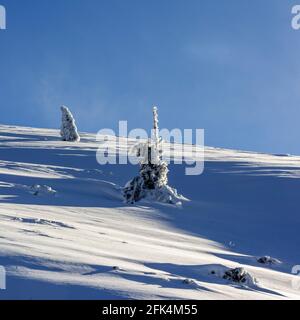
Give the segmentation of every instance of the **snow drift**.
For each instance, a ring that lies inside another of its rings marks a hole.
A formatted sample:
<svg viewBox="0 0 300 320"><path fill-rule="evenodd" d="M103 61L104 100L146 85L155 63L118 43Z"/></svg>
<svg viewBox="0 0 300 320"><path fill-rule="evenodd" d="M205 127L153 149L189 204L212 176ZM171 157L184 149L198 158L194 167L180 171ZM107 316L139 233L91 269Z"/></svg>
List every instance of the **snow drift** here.
<svg viewBox="0 0 300 320"><path fill-rule="evenodd" d="M169 165L169 183L190 200L177 207L143 200L133 205L123 203L121 187L137 173L137 166L127 165L112 165L100 166L96 161L97 143L94 134L80 133L81 141L72 144L61 140L60 131L10 126L0 126L0 265L5 267L7 274L6 290L0 290L0 299L103 299L107 298L168 299L299 299L300 293L296 284L299 278L291 274L292 267L300 262L299 244L300 206L299 200L300 180L300 158L213 148L205 148L205 170L201 176L185 176L183 165ZM256 281L230 281L228 270L243 270L242 275ZM259 263L259 257L269 257L281 263ZM182 146L174 144L174 158ZM118 152L126 152L122 146ZM129 148L135 141L129 141Z"/></svg>

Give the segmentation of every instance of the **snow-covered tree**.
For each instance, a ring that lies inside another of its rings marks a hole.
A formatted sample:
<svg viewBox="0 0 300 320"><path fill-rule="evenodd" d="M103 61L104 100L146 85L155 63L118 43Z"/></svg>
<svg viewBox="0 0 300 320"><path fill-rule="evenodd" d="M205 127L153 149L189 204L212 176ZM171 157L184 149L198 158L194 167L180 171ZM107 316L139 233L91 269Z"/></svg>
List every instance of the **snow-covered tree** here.
<svg viewBox="0 0 300 320"><path fill-rule="evenodd" d="M159 143L160 145L161 140L159 136L159 128L158 123L159 125L158 114L158 109L155 105L153 108L153 123L152 138L153 142L154 140L155 149L158 150L160 149Z"/></svg>
<svg viewBox="0 0 300 320"><path fill-rule="evenodd" d="M159 136L157 107L153 107L153 117L154 121L152 133L152 138L145 143L137 145L137 156L141 158L140 165L139 175L127 183L123 190L123 194L126 202L131 203L137 202L143 198L147 198L156 201L165 202L175 204L179 204L181 200L186 200L185 198L177 194L177 191L167 185L168 181L168 164L162 160L162 141Z"/></svg>
<svg viewBox="0 0 300 320"><path fill-rule="evenodd" d="M77 131L77 128L72 114L69 109L65 106L61 107L62 116L62 120L61 129L60 133L63 141L80 141L80 137Z"/></svg>

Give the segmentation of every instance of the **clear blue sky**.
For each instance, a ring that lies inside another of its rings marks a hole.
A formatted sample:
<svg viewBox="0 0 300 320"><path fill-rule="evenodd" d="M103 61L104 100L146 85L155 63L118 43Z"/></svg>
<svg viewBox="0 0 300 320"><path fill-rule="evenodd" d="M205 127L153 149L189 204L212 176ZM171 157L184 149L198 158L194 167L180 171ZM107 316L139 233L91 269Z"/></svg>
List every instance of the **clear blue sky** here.
<svg viewBox="0 0 300 320"><path fill-rule="evenodd" d="M291 28L291 7L298 1L280 0L71 0L0 0L7 10L7 31L0 31L0 123L55 128L60 126L60 105L64 104L70 107L76 117L79 130L95 132L104 127L116 129L118 120L129 120L129 128L140 127L149 129L151 124L151 105L159 105L160 125L167 128L204 128L206 133L206 145L271 152L300 154L300 32Z"/></svg>

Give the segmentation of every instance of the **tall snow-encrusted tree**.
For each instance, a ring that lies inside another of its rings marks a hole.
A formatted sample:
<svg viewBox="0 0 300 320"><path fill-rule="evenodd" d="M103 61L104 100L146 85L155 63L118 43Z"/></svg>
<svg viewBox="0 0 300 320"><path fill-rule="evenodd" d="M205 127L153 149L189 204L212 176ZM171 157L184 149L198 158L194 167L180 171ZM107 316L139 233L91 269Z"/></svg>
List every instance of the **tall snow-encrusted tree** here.
<svg viewBox="0 0 300 320"><path fill-rule="evenodd" d="M185 200L185 198L177 194L177 191L167 185L168 181L167 174L168 176L168 164L162 160L162 142L159 136L158 119L157 107L153 107L153 128L151 133L152 139L149 139L147 143L139 145L137 149L137 156L141 157L139 175L128 182L123 190L123 195L127 203L133 203L142 199L143 198L147 198L151 200L175 204L179 204L181 200Z"/></svg>
<svg viewBox="0 0 300 320"><path fill-rule="evenodd" d="M153 142L154 140L155 149L160 152L161 151L161 147L160 144L161 140L159 136L159 128L158 123L159 125L158 114L158 109L155 105L153 108L153 123L152 138Z"/></svg>
<svg viewBox="0 0 300 320"><path fill-rule="evenodd" d="M60 133L63 141L70 141L74 142L76 141L80 141L80 137L78 133L74 118L72 114L69 109L65 106L61 107L62 116L62 120L61 129Z"/></svg>

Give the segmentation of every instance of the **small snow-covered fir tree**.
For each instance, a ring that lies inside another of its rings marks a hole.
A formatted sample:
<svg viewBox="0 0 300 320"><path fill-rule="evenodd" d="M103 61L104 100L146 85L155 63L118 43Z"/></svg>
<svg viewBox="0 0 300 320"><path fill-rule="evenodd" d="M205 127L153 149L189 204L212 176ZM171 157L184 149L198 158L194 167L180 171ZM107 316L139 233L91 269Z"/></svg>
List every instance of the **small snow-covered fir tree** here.
<svg viewBox="0 0 300 320"><path fill-rule="evenodd" d="M80 137L77 131L77 129L74 118L72 114L69 109L65 106L61 107L62 116L62 120L61 129L60 133L63 141L71 141L75 142L76 141L80 141Z"/></svg>
<svg viewBox="0 0 300 320"><path fill-rule="evenodd" d="M178 195L176 190L167 185L168 181L167 175L169 171L167 163L162 160L162 141L159 136L158 119L157 107L153 107L153 118L154 120L152 134L152 139L148 140L148 142L144 144L139 144L137 148L137 156L141 158L139 175L128 182L123 190L123 195L127 203L133 203L145 198L151 200L174 204L181 204L181 200L187 200L182 196Z"/></svg>

